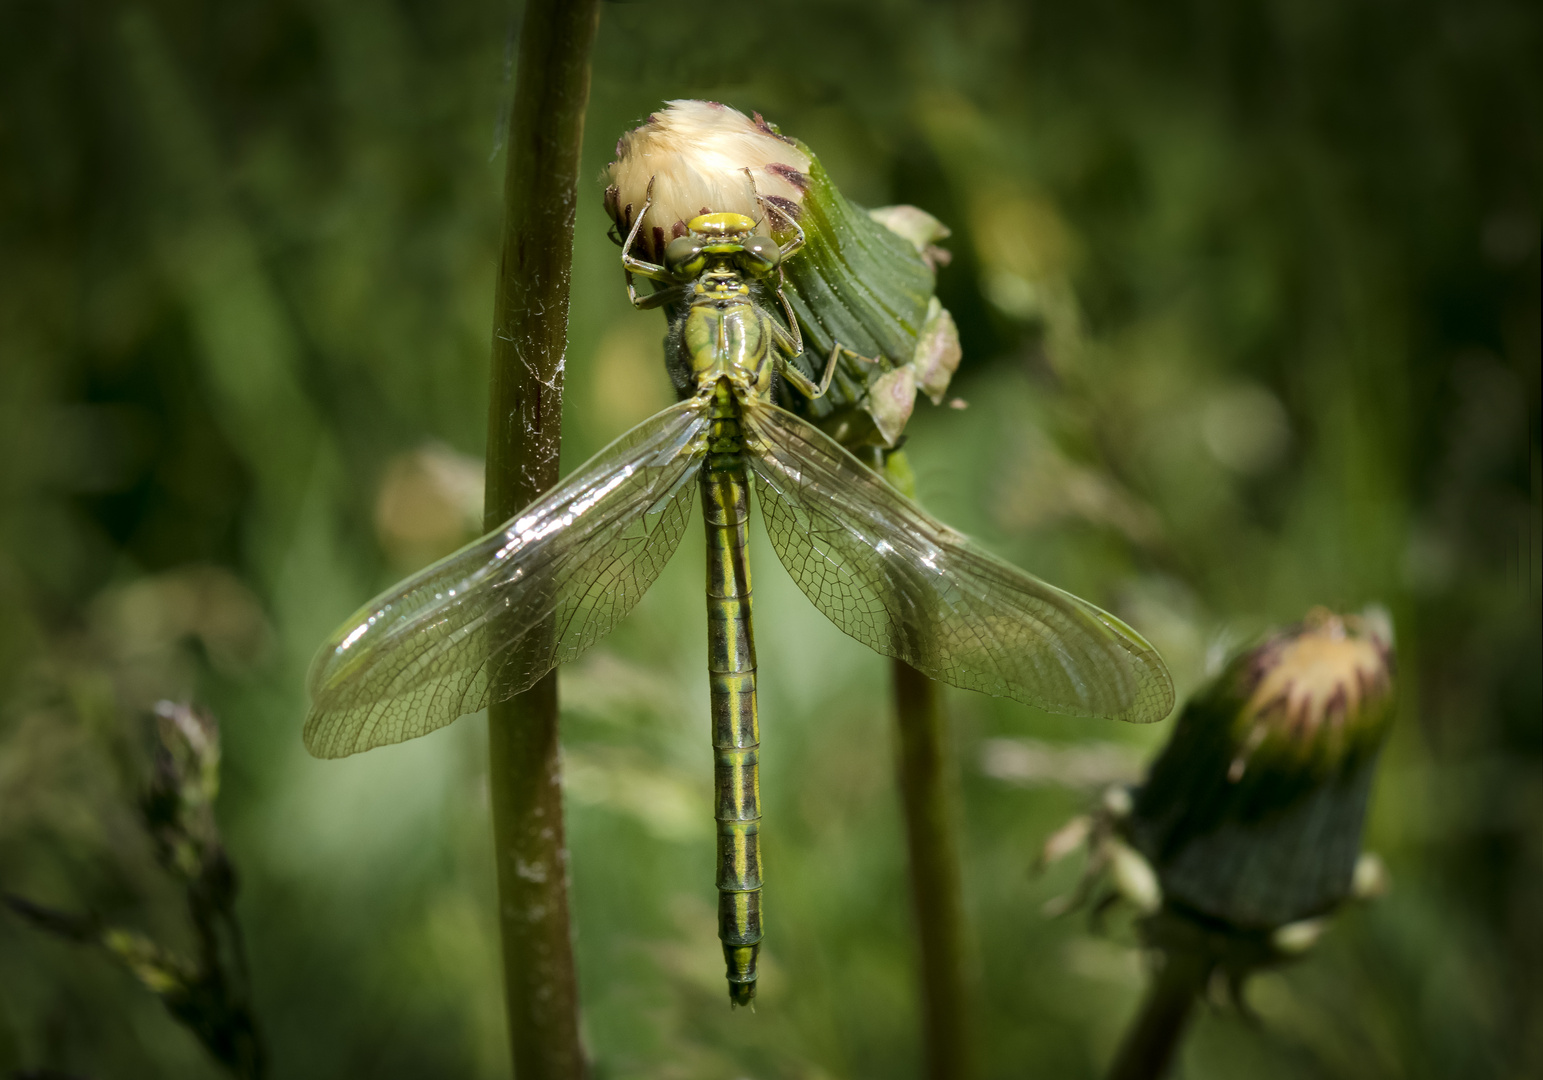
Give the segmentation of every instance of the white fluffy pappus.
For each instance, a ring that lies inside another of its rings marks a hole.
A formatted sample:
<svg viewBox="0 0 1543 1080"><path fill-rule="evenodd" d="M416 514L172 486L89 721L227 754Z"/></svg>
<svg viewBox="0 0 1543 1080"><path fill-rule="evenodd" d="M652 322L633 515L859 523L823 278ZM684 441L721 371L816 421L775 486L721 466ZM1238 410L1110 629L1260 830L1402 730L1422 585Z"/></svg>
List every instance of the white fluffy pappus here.
<svg viewBox="0 0 1543 1080"><path fill-rule="evenodd" d="M767 214L766 203L788 216L796 216L808 185L809 158L797 146L777 134L757 114L753 119L730 107L712 102L685 99L674 101L617 141L617 160L608 167L611 188L606 195L607 209L624 236L642 205L651 179L653 200L639 236L644 251L657 257L663 242L684 232L685 222L704 212L734 211L759 220Z"/></svg>

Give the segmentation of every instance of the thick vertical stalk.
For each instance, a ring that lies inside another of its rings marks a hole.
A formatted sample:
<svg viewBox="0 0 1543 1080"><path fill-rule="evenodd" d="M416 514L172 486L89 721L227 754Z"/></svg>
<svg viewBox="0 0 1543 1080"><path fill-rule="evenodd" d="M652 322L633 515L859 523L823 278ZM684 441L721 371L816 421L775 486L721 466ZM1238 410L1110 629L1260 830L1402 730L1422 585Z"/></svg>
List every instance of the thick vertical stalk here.
<svg viewBox="0 0 1543 1080"><path fill-rule="evenodd" d="M973 1048L970 1029L970 978L954 803L955 779L938 684L899 659L892 661L892 681L898 741L897 769L906 827L911 894L920 950L925 1049L928 1080L960 1080L973 1074ZM878 467L888 482L908 498L915 499L914 478L903 452L895 451Z"/></svg>
<svg viewBox="0 0 1543 1080"><path fill-rule="evenodd" d="M1206 957L1187 950L1176 950L1163 953L1162 966L1155 975L1139 1013L1128 1030L1107 1076L1107 1080L1157 1080L1168 1075L1197 1000L1209 975L1211 964Z"/></svg>
<svg viewBox="0 0 1543 1080"><path fill-rule="evenodd" d="M960 868L953 811L953 770L947 743L937 684L902 661L893 660L892 671L898 733L898 772L908 840L910 885L920 948L926 1061L929 1080L954 1080L971 1075L972 1047L969 1032L967 962Z"/></svg>
<svg viewBox="0 0 1543 1080"><path fill-rule="evenodd" d="M522 26L515 91L509 121L504 233L496 297L491 371L485 514L488 528L503 522L558 480L562 386L579 163L599 0L527 0ZM567 897L567 869L558 756L556 673L526 692L489 709L489 770L507 1015L515 1074L522 1080L574 1080L585 1075Z"/></svg>

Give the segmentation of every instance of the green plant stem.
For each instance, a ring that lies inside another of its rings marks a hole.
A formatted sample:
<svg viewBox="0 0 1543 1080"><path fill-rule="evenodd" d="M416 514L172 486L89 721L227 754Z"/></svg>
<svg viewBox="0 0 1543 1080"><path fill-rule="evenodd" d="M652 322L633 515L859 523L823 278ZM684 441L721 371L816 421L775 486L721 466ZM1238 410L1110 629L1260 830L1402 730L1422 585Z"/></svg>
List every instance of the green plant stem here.
<svg viewBox="0 0 1543 1080"><path fill-rule="evenodd" d="M1154 976L1139 1013L1127 1031L1107 1076L1107 1080L1158 1080L1169 1073L1196 1003L1210 973L1211 963L1207 957L1193 951L1180 949L1164 952L1161 967Z"/></svg>
<svg viewBox="0 0 1543 1080"><path fill-rule="evenodd" d="M963 899L954 811L955 773L946 734L939 684L899 659L892 660L892 682L898 739L897 770L906 826L910 887L920 950L925 1052L929 1080L955 1080L973 1075L973 1047L969 1027L970 985ZM903 452L897 450L875 466L892 486L914 501L916 494L913 474Z"/></svg>
<svg viewBox="0 0 1543 1080"><path fill-rule="evenodd" d="M920 949L927 1076L932 1080L967 1077L972 1071L962 890L953 816L953 770L946 739L938 685L902 661L892 661L892 673L898 734L898 771L908 842L910 886Z"/></svg>
<svg viewBox="0 0 1543 1080"><path fill-rule="evenodd" d="M496 297L490 388L485 519L491 529L509 518L558 481L562 389L579 163L599 0L529 0L525 9L508 135L504 231ZM521 1080L568 1080L585 1075L567 895L568 884L558 752L556 675L550 674L527 692L489 708L489 771L507 1016L514 1071Z"/></svg>

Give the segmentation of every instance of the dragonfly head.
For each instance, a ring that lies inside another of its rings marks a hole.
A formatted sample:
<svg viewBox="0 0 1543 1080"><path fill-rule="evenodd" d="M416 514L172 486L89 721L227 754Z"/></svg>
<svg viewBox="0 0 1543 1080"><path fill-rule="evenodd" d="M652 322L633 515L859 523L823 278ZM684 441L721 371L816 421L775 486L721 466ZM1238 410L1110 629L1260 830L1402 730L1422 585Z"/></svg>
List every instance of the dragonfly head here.
<svg viewBox="0 0 1543 1080"><path fill-rule="evenodd" d="M748 216L732 212L718 212L699 215L687 223L686 227L689 233L709 241L716 239L736 239L749 235L755 229L755 222Z"/></svg>
<svg viewBox="0 0 1543 1080"><path fill-rule="evenodd" d="M755 233L756 222L746 215L730 212L700 214L686 224L687 233L672 240L665 248L664 261L667 272L678 280L686 280L700 276L711 262L757 277L770 273L780 263L781 249L771 237Z"/></svg>

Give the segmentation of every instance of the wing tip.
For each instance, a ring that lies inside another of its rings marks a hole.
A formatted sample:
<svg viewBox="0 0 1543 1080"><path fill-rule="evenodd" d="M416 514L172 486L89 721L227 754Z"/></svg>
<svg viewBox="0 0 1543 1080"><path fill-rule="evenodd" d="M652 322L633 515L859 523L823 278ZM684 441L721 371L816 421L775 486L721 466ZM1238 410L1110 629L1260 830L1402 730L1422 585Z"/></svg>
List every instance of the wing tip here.
<svg viewBox="0 0 1543 1080"><path fill-rule="evenodd" d="M1140 685L1137 695L1136 713L1129 722L1142 724L1155 723L1167 719L1173 712L1177 703L1176 686L1166 663L1155 649L1148 645L1146 652L1137 657L1136 672Z"/></svg>
<svg viewBox="0 0 1543 1080"><path fill-rule="evenodd" d="M1134 658L1131 672L1137 684L1129 705L1118 712L1109 714L1107 718L1131 724L1146 725L1165 721L1173 712L1177 701L1175 685L1165 663L1154 649Z"/></svg>
<svg viewBox="0 0 1543 1080"><path fill-rule="evenodd" d="M335 726L325 714L319 714L314 711L307 718L302 734L302 740L306 750L312 757L324 760L332 760L348 756L358 751L356 748L340 748L336 736Z"/></svg>

